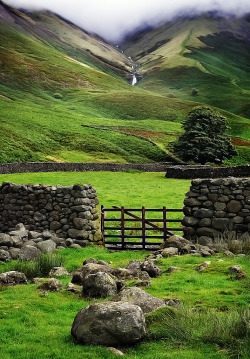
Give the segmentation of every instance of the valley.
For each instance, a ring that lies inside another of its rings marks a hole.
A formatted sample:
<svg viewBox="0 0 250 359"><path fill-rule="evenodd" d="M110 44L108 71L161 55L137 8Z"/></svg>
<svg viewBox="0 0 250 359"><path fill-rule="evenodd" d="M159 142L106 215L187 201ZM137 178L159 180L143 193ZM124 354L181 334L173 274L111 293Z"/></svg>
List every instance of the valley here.
<svg viewBox="0 0 250 359"><path fill-rule="evenodd" d="M206 15L202 17L187 19L180 18L154 29L133 35L118 46L109 43L97 35L89 33L52 12L27 12L14 9L0 1L0 102L1 126L0 163L39 161L74 162L100 162L137 163L177 161L170 144L183 132L181 124L191 109L200 104L207 104L214 107L229 119L230 133L239 155L227 161L226 165L248 164L250 160L250 149L248 141L250 137L249 69L250 51L249 43L250 25L248 18L236 19L220 19Z"/></svg>

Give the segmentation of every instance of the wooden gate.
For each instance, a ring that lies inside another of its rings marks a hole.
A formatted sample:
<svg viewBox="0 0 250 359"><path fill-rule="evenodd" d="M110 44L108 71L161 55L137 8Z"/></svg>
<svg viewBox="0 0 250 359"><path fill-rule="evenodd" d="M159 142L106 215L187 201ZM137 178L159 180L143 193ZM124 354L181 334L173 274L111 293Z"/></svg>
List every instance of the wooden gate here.
<svg viewBox="0 0 250 359"><path fill-rule="evenodd" d="M101 210L101 227L104 244L107 248L119 250L131 249L136 250L157 250L161 244L177 231L182 233L181 219L182 221L182 209L168 209L164 207L160 209L147 209L143 207L139 209L132 209L121 207L106 208L102 205ZM178 213L178 218L173 218L173 214Z"/></svg>

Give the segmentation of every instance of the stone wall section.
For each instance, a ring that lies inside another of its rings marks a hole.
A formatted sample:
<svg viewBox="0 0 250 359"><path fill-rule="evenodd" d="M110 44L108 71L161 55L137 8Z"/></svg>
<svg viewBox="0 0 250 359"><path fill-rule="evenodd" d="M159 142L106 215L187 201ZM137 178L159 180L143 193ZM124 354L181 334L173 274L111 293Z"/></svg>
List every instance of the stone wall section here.
<svg viewBox="0 0 250 359"><path fill-rule="evenodd" d="M8 182L4 182L0 187L0 232L5 233L14 228L18 223L23 223L28 230L37 231L37 232L50 231L62 238L70 238L77 239L79 243L89 241L93 241L96 231L96 221L98 218L98 212L97 207L98 201L95 189L90 185L58 186L36 185L19 185Z"/></svg>
<svg viewBox="0 0 250 359"><path fill-rule="evenodd" d="M233 231L239 237L245 233L250 234L250 179L239 179L230 177L225 179L196 179L192 181L190 189L185 198L183 211L185 216L183 220L184 232L185 237L194 241L198 240L199 243L204 244L225 234L226 231Z"/></svg>

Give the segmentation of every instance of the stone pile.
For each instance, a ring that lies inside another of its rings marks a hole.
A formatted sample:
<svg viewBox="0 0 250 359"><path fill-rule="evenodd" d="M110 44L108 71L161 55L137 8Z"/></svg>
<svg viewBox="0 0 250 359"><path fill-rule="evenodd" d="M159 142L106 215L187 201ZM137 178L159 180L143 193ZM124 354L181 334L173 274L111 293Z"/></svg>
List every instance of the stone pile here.
<svg viewBox="0 0 250 359"><path fill-rule="evenodd" d="M71 238L62 238L57 236L56 234L46 230L41 233L35 231L31 231L27 230L23 224L18 224L13 231L11 231L8 233L0 233L0 261L7 262L7 261L19 259L20 260L33 260L37 258L41 253L47 253L52 252L57 249L62 249L67 247L72 248L79 248L85 246L90 242L86 241L83 241Z"/></svg>
<svg viewBox="0 0 250 359"><path fill-rule="evenodd" d="M45 231L51 231L58 237L75 239L75 243L85 247L86 242L93 242L97 230L95 221L98 219L97 208L98 201L95 189L90 185L77 185L65 187L61 186L33 185L19 185L8 182L4 182L0 187L0 232L7 233L19 223L23 223L28 230L41 233Z"/></svg>
<svg viewBox="0 0 250 359"><path fill-rule="evenodd" d="M190 190L187 194L184 203L183 211L185 215L183 221L185 237L201 244L208 244L223 235L225 231L233 233L238 237L242 236L243 238L250 233L250 179L238 179L230 177L225 179L221 178L217 179L196 179L192 181Z"/></svg>

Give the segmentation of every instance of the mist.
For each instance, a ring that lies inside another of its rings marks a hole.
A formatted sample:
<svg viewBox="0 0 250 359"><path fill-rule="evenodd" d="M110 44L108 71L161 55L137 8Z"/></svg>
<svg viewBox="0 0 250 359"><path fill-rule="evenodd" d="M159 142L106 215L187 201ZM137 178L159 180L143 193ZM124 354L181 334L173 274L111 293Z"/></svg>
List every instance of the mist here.
<svg viewBox="0 0 250 359"><path fill-rule="evenodd" d="M167 0L104 0L41 0L24 0L2 0L7 4L19 8L30 10L50 10L62 16L80 26L87 31L96 33L108 40L118 44L128 32L130 33L143 26L154 26L170 19L181 13L187 13L189 12L197 14L208 11L218 11L230 15L242 16L246 13L250 13L250 0L177 0L173 1Z"/></svg>

